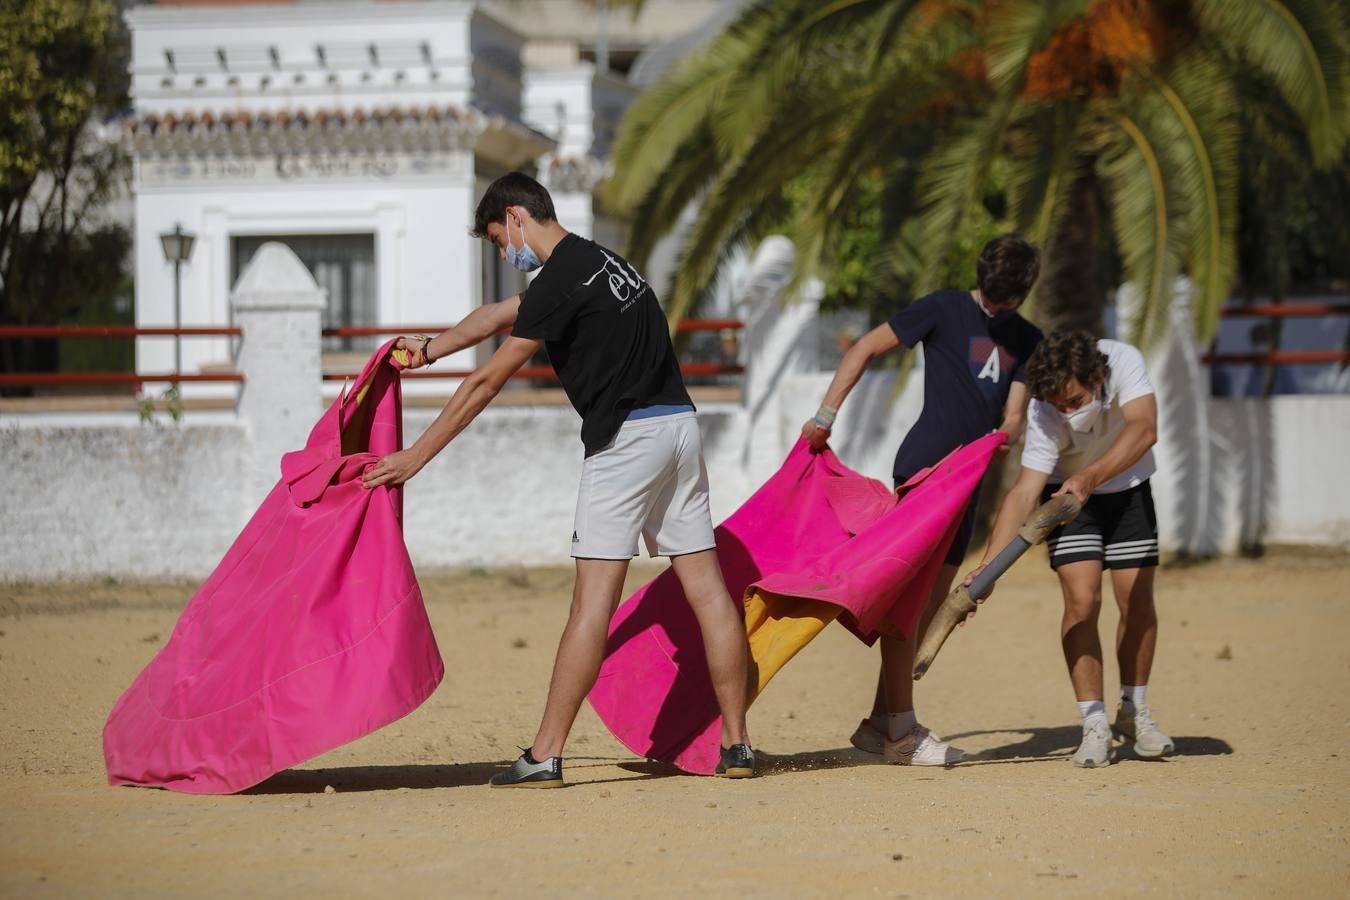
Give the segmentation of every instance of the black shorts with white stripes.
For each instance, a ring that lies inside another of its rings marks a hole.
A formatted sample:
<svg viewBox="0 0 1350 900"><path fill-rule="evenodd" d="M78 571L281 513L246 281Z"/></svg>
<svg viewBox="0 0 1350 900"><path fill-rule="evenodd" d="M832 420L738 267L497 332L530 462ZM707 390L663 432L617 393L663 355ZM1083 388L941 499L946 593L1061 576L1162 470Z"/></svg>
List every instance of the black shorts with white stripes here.
<svg viewBox="0 0 1350 900"><path fill-rule="evenodd" d="M1124 569L1153 567L1158 565L1157 520L1150 486L1147 480L1135 487L1120 492L1092 495L1079 514L1073 521L1052 531L1047 539L1052 570L1068 563L1084 561L1098 561L1107 569ZM1059 486L1051 485L1043 491L1042 502L1049 499Z"/></svg>

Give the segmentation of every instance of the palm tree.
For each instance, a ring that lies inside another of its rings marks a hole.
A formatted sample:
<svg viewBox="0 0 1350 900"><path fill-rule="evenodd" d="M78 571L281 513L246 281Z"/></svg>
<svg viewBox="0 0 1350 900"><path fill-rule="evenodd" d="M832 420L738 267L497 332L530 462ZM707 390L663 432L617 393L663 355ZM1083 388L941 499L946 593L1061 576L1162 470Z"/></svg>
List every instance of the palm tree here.
<svg viewBox="0 0 1350 900"><path fill-rule="evenodd" d="M778 224L797 242L802 274L829 268L860 203L882 195L890 205L878 234L877 278L893 280L909 266L914 289L932 290L950 267L953 249L981 217L1010 224L1044 247L1044 274L1031 303L1042 324L1099 327L1109 275L1140 285L1145 303L1131 339L1148 344L1163 328L1176 274L1188 274L1198 333L1209 336L1234 280L1240 147L1238 111L1242 104L1274 103L1288 110L1315 165L1328 168L1340 160L1350 134L1350 42L1344 5L1330 0L759 0L708 46L639 98L623 122L607 199L635 217L629 255L641 261L693 199L699 204L669 300L672 318L686 316L714 276L725 248ZM797 198L789 222L782 222L785 184Z"/></svg>

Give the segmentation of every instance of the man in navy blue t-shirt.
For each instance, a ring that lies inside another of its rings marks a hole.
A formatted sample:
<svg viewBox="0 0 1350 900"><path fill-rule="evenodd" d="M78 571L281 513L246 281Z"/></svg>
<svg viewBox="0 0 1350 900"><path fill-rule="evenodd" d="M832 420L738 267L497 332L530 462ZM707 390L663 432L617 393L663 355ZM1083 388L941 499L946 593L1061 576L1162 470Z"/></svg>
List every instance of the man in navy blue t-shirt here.
<svg viewBox="0 0 1350 900"><path fill-rule="evenodd" d="M1029 396L1023 368L1043 334L1015 312L1033 286L1039 272L1039 252L1018 235L1004 235L984 245L977 263L977 289L973 291L940 290L922 297L865 336L844 356L817 414L803 426L803 434L816 450L825 447L840 406L872 360L901 346L924 345L924 406L898 450L892 474L898 487L923 468L933 465L958 447L997 429L1015 439L1023 425ZM882 668L872 714L861 722L851 742L863 751L883 754L888 761L913 765L948 765L965 757L917 722L914 710L912 673L915 648L940 600L947 594L970 541L976 501L972 498L914 634L902 640L881 637Z"/></svg>

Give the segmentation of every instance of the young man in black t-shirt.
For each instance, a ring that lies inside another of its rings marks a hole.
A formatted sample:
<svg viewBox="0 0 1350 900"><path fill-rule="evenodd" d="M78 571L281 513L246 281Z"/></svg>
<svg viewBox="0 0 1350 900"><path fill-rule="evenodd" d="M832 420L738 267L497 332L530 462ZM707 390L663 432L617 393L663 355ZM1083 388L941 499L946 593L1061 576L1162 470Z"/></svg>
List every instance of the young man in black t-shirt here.
<svg viewBox="0 0 1350 900"><path fill-rule="evenodd" d="M1039 271L1039 251L1017 235L1005 235L985 245L977 262L977 290L934 292L916 301L863 337L843 358L817 414L803 426L803 434L816 450L825 447L840 406L872 360L901 346L924 345L924 406L899 448L892 473L897 488L922 469L934 465L953 450L998 428L1016 438L1023 424L1028 400L1024 367L1043 335L1015 311L1033 287ZM915 648L936 608L949 590L970 541L976 502L972 497L914 634L902 640L881 637L882 666L872 714L863 720L851 738L855 748L884 755L888 761L910 765L949 765L965 756L918 723L914 710L912 674Z"/></svg>
<svg viewBox="0 0 1350 900"><path fill-rule="evenodd" d="M653 290L630 264L616 254L560 227L547 189L518 172L501 177L488 188L477 209L474 234L496 244L503 258L522 271L541 270L524 294L478 308L455 327L429 340L400 339L400 346L410 351L414 369L509 330L511 334L484 366L466 378L435 422L409 448L382 459L364 479L368 486L403 483L414 475L473 420L516 372L543 346L581 422L585 457L572 538L577 574L570 616L559 645L543 718L533 743L511 767L490 779L494 787L561 787L563 746L579 708L598 676L612 616L641 535L651 556L668 556L699 623L723 722L720 774L735 778L754 775L754 757L745 730L748 649L742 611L726 590L716 556L701 438L693 405L683 383L663 313Z"/></svg>

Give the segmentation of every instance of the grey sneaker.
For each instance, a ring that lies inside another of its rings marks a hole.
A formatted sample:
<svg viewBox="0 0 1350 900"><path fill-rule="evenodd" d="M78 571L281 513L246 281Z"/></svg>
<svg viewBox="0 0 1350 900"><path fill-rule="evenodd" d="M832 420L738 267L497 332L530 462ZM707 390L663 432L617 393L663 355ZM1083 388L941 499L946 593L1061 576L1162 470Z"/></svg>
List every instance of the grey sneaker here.
<svg viewBox="0 0 1350 900"><path fill-rule="evenodd" d="M559 788L564 786L561 757L550 757L542 761L535 761L530 754L526 749L519 758L507 769L492 776L489 785L494 788L510 787L515 788Z"/></svg>
<svg viewBox="0 0 1350 900"><path fill-rule="evenodd" d="M869 718L864 718L850 738L852 746L865 753L879 755L883 753L886 736L884 732L876 727Z"/></svg>
<svg viewBox="0 0 1350 900"><path fill-rule="evenodd" d="M1104 767L1110 765L1111 729L1104 717L1094 716L1084 722L1081 745L1073 756L1072 761L1075 766L1085 768Z"/></svg>
<svg viewBox="0 0 1350 900"><path fill-rule="evenodd" d="M1123 741L1133 742L1135 755L1145 758L1159 758L1175 751L1174 741L1160 729L1151 717L1149 707L1145 705L1135 708L1123 703L1117 713L1114 729L1118 737Z"/></svg>

